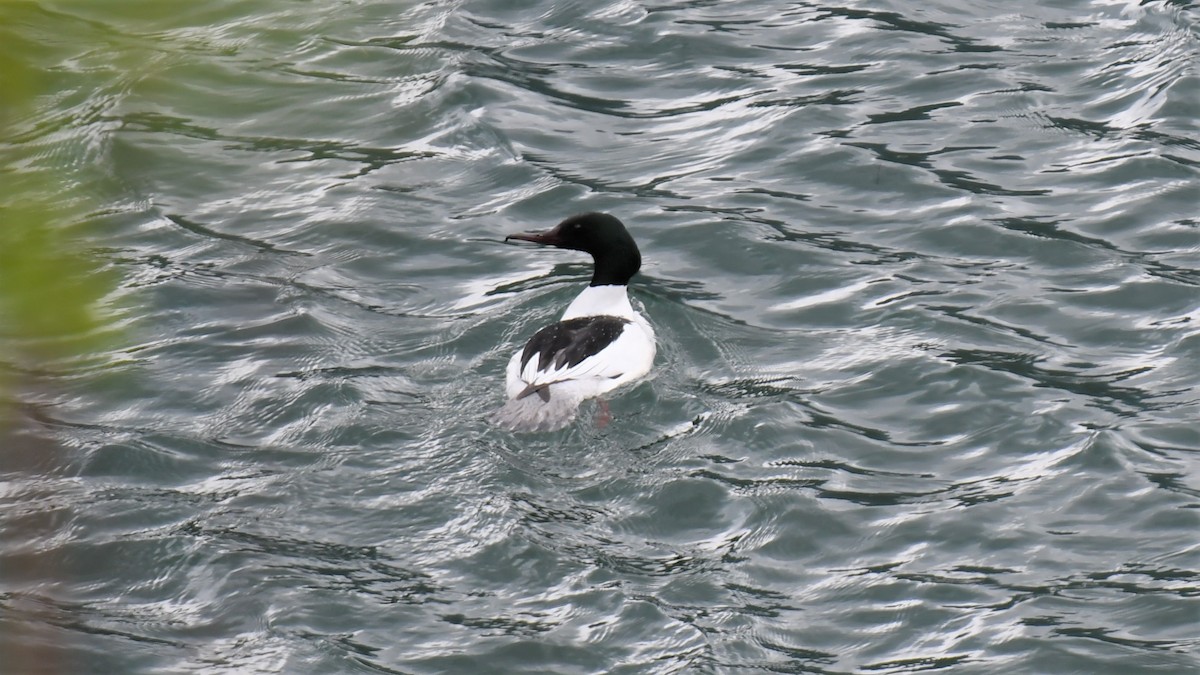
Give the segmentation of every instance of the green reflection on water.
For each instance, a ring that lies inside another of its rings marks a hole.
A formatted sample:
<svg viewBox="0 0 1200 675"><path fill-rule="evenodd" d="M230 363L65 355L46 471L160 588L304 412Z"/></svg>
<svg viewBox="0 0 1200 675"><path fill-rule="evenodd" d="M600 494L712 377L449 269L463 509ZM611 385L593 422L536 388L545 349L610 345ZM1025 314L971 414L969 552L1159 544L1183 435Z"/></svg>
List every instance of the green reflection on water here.
<svg viewBox="0 0 1200 675"><path fill-rule="evenodd" d="M98 172L95 167L55 148L67 137L78 136L89 121L61 109L65 84L60 72L62 62L84 48L71 38L69 27L51 12L31 3L0 3L0 182L0 405L12 400L12 392L48 372L62 372L64 364L93 353L113 341L115 312L101 309L116 286L116 276L87 250L95 212L104 205L97 199ZM86 89L90 82L69 84Z"/></svg>

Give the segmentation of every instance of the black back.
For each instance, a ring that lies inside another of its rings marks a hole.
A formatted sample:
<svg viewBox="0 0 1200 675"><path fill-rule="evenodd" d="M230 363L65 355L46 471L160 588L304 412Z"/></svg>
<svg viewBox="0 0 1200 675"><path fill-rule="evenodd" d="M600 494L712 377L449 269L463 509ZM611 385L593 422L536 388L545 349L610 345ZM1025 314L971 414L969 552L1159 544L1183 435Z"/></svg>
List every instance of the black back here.
<svg viewBox="0 0 1200 675"><path fill-rule="evenodd" d="M539 356L538 370L543 372L577 365L586 358L599 352L618 338L629 321L615 316L590 316L570 319L546 326L533 335L525 346L521 359L522 371L535 354Z"/></svg>

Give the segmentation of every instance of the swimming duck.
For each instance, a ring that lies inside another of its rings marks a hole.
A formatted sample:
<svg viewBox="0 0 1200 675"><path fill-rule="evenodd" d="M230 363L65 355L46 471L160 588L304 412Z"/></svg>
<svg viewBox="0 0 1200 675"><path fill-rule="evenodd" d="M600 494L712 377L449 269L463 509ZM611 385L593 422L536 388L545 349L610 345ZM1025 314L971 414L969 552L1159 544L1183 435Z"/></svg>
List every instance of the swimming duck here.
<svg viewBox="0 0 1200 675"><path fill-rule="evenodd" d="M641 266L640 251L623 223L611 214L591 212L568 217L548 232L511 234L504 241L517 240L584 252L592 255L594 266L591 283L568 305L559 321L539 329L509 361L506 371L507 403L491 417L498 426L517 432L553 431L565 427L575 418L581 403L644 377L650 371L656 351L655 335L649 323L630 303L627 286Z"/></svg>

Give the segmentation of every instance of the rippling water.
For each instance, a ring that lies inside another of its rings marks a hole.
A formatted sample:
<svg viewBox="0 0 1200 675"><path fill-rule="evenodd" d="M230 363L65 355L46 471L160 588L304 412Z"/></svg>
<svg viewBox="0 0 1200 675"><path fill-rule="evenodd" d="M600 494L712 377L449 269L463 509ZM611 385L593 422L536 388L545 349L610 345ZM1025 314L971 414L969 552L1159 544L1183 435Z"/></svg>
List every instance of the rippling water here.
<svg viewBox="0 0 1200 675"><path fill-rule="evenodd" d="M4 369L21 375L0 474L0 655L6 672L445 672L1182 673L1200 670L1200 404L1200 127L1200 6L1185 2L915 3L403 2L8 5L0 41L45 72L48 91L5 144L32 157L5 173L58 175L98 254L123 282L108 304L129 314L126 344L68 366L33 367L7 355ZM483 413L501 403L504 362L525 336L558 313L590 275L578 255L503 246L501 236L588 209L613 211L631 226L647 261L634 290L662 339L654 377L611 401L615 422L600 430L585 419L562 434L515 437L489 427Z"/></svg>

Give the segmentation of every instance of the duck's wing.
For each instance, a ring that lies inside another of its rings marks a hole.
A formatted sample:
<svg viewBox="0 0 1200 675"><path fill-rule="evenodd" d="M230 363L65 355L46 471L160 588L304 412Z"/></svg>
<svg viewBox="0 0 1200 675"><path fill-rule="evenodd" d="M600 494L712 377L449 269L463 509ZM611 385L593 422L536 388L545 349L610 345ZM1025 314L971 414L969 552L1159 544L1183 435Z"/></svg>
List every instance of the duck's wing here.
<svg viewBox="0 0 1200 675"><path fill-rule="evenodd" d="M499 426L517 432L551 431L565 427L573 420L582 401L601 394L648 372L655 352L653 334L645 323L609 315L598 315L568 319L546 327L536 333L521 351L513 355L508 367L508 401L490 417Z"/></svg>
<svg viewBox="0 0 1200 675"><path fill-rule="evenodd" d="M527 386L517 399L536 392L545 399L548 394L547 385L558 382L595 378L619 378L629 370L629 364L623 357L623 344L629 342L628 331L637 329L629 320L619 317L603 315L572 318L544 327L532 336L521 353L519 371L521 379Z"/></svg>

